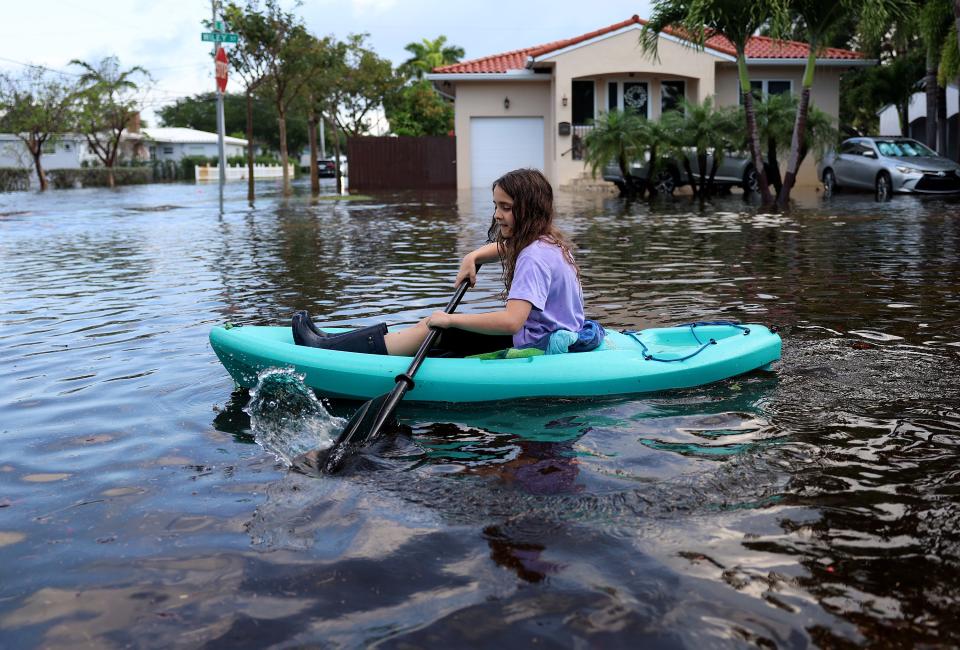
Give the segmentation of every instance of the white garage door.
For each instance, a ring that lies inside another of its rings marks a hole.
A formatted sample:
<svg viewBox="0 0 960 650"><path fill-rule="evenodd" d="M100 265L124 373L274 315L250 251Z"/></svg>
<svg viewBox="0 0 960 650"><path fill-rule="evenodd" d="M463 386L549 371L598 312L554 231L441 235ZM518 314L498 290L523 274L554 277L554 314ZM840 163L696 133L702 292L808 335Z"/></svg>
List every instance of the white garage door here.
<svg viewBox="0 0 960 650"><path fill-rule="evenodd" d="M489 188L493 181L508 171L523 167L535 168L542 171L544 166L544 121L542 117L474 117L470 121L471 173L471 186Z"/></svg>

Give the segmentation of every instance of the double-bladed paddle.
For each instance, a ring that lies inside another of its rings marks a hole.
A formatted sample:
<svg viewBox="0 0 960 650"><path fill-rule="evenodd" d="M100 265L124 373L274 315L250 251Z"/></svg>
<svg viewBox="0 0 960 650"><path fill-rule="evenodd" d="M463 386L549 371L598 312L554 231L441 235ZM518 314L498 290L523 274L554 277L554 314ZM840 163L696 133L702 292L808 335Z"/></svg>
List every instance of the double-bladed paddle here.
<svg viewBox="0 0 960 650"><path fill-rule="evenodd" d="M324 457L319 457L318 468L325 473L335 473L341 468L346 458L363 446L376 440L388 423L395 424L394 414L399 403L408 391L414 387L414 377L422 363L442 332L440 328L431 327L428 335L419 348L406 372L395 377L396 384L393 390L364 403L353 416ZM470 281L468 277L462 281L444 309L444 313L453 314L470 285Z"/></svg>

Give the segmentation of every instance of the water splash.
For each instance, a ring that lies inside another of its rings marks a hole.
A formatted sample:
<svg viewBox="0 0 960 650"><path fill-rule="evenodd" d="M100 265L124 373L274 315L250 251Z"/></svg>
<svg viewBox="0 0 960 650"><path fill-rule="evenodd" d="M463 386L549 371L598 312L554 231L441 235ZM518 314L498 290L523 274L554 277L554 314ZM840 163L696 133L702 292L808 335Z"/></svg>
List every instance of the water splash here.
<svg viewBox="0 0 960 650"><path fill-rule="evenodd" d="M251 426L256 442L289 466L296 457L308 451L330 447L338 434L346 424L346 420L331 415L309 387L303 383L304 376L290 369L270 369L259 372L257 386L251 391L251 399L245 410L251 416Z"/></svg>

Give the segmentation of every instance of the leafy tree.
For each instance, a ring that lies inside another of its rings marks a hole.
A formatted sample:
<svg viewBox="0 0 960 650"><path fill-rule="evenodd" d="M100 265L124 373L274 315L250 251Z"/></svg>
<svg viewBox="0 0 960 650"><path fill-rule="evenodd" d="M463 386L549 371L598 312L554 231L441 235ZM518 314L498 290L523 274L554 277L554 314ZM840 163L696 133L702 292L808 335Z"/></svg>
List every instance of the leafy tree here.
<svg viewBox="0 0 960 650"><path fill-rule="evenodd" d="M268 73L268 53L264 44L268 41L269 25L263 13L257 10L257 6L249 1L243 6L231 1L224 7L223 16L228 31L239 34L239 41L230 53L229 62L230 66L243 82L246 108L246 125L248 180L248 201L253 202L255 195L254 172L254 94L266 82Z"/></svg>
<svg viewBox="0 0 960 650"><path fill-rule="evenodd" d="M225 132L236 137L246 137L250 144L249 150L255 149L254 143L261 143L275 151L279 151L279 137L277 127L277 114L272 98L255 93L252 98L253 127L252 138L245 134L246 126L247 98L245 94L225 93L224 101ZM171 127L183 127L216 133L216 96L214 91L178 99L173 103L157 110L161 125ZM308 143L306 119L298 115L292 115L287 117L287 139L289 150L298 151Z"/></svg>
<svg viewBox="0 0 960 650"><path fill-rule="evenodd" d="M368 119L372 111L391 101L393 94L399 90L402 80L394 74L389 60L380 57L373 51L365 47L366 34L350 34L344 44L343 74L337 89L336 98L339 110L334 114L340 128L350 136L363 135L369 131Z"/></svg>
<svg viewBox="0 0 960 650"><path fill-rule="evenodd" d="M627 196L635 196L638 192L642 195L644 187L636 187L634 178L630 173L630 161L641 157L648 149L650 144L645 126L646 120L632 111L611 110L600 115L596 120L593 128L586 135L584 140L585 152L585 160L594 178L610 161L615 161L625 182L620 192Z"/></svg>
<svg viewBox="0 0 960 650"><path fill-rule="evenodd" d="M321 38L313 38L308 49L303 56L308 60L304 72L308 77L301 99L302 108L307 115L308 134L310 149L310 164L311 190L313 194L319 194L320 190L318 165L319 153L317 143L317 130L320 123L327 124L323 114L329 107L330 99L338 83L343 67L344 48L332 37ZM337 164L338 193L341 187L339 164ZM339 137L335 146L339 162Z"/></svg>
<svg viewBox="0 0 960 650"><path fill-rule="evenodd" d="M70 64L78 66L83 70L78 82L80 89L75 120L78 131L84 135L91 150L107 169L108 184L111 188L115 187L113 168L118 159L123 133L139 114L138 104L133 95L139 88L133 77L139 75L149 79L149 74L143 67L135 66L127 70L121 70L118 57L110 56L103 59L96 65L73 59Z"/></svg>
<svg viewBox="0 0 960 650"><path fill-rule="evenodd" d="M72 106L75 90L73 86L46 73L44 69L32 67L27 69L18 77L0 75L0 130L13 133L23 142L32 158L41 190L47 190L48 183L41 161L44 145L56 142L58 133L63 131L63 126L71 121Z"/></svg>
<svg viewBox="0 0 960 650"><path fill-rule="evenodd" d="M412 42L406 45L405 49L413 55L399 67L399 72L404 75L418 80L423 78L424 74L431 72L434 68L459 62L465 54L464 48L453 45L446 45L447 38L443 34L432 40L424 38L419 42Z"/></svg>
<svg viewBox="0 0 960 650"><path fill-rule="evenodd" d="M885 105L892 104L897 108L900 120L901 133L908 134L908 109L911 97L917 88L916 81L923 75L924 65L923 53L917 50L890 59L880 65L847 73L841 80L840 107L840 122L847 129L855 133L871 133L877 131L877 111Z"/></svg>
<svg viewBox="0 0 960 650"><path fill-rule="evenodd" d="M778 36L786 31L789 20L785 0L754 0L748 3L741 0L700 0L694 3L683 0L654 0L651 20L644 26L641 37L641 44L645 51L656 54L660 33L671 27L681 31L698 49L703 49L707 39L715 35L722 35L732 43L735 50L751 156L760 178L760 190L763 204L773 203L763 165L749 76L745 53L747 43L753 34L765 25L769 25L772 34Z"/></svg>
<svg viewBox="0 0 960 650"><path fill-rule="evenodd" d="M267 72L264 91L271 97L277 116L279 150L283 174L284 193L290 191L290 181L288 163L287 115L289 110L298 97L309 76L303 73L307 60L301 55L310 44L312 37L307 31L300 18L282 8L278 0L265 0L257 22L262 21L256 32L248 37L257 39L257 51Z"/></svg>
<svg viewBox="0 0 960 650"><path fill-rule="evenodd" d="M438 95L431 83L424 79L402 88L398 93L387 98L383 106L393 134L404 136L446 135L454 129L454 107Z"/></svg>

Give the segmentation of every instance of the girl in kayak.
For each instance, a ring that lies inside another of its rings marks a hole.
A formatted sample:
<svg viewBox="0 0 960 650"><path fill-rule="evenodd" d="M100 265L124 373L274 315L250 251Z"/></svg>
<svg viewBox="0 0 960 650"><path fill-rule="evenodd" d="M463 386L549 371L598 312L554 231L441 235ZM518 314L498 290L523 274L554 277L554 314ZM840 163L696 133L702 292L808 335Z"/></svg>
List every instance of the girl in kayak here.
<svg viewBox="0 0 960 650"><path fill-rule="evenodd" d="M594 322L585 320L579 269L572 255L570 243L555 226L552 188L541 172L531 169L518 169L502 175L492 184L494 212L488 243L466 255L461 262L455 285L466 279L474 286L478 264L502 261L505 303L504 309L479 313L446 313L438 310L411 327L388 333L384 323L341 334L325 334L314 326L306 312L297 312L293 319L293 333L296 344L344 351L413 356L427 336L431 327L444 329L437 347L447 356L463 356L486 353L511 348L547 352L585 351L596 348L603 339L603 328Z"/></svg>

